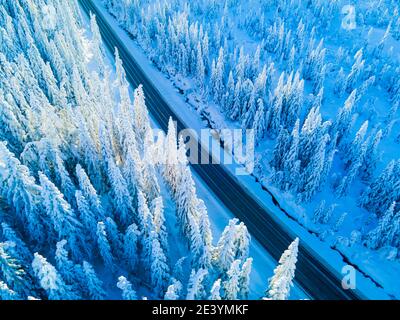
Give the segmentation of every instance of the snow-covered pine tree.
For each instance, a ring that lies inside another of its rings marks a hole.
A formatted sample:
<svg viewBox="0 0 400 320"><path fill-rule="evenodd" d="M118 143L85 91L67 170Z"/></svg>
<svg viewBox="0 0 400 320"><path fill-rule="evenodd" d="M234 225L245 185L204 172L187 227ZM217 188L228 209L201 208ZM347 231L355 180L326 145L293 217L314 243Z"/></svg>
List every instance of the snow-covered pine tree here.
<svg viewBox="0 0 400 320"><path fill-rule="evenodd" d="M1 222L1 234L4 240L8 241L6 242L14 243L15 245L14 251L17 251L20 261L24 263L24 264L29 263L29 265L33 258L33 255L25 242L21 237L19 233L17 235L17 232L9 225L5 222Z"/></svg>
<svg viewBox="0 0 400 320"><path fill-rule="evenodd" d="M196 271L192 269L188 283L186 300L199 300L204 299L206 294L205 291L204 285L205 277L207 276L208 272L207 270L201 269L200 269Z"/></svg>
<svg viewBox="0 0 400 320"><path fill-rule="evenodd" d="M164 297L164 300L178 300L180 297L182 289L182 285L181 282L175 279L172 279L172 284L168 286L167 290Z"/></svg>
<svg viewBox="0 0 400 320"><path fill-rule="evenodd" d="M71 179L69 174L64 165L64 162L59 153L60 152L56 152L54 157L55 159L55 165L54 169L55 173L55 183L59 188L59 189L63 194L65 198L71 205L71 206L76 207L75 202L75 195L76 189L74 184Z"/></svg>
<svg viewBox="0 0 400 320"><path fill-rule="evenodd" d="M89 202L85 198L80 190L78 190L75 195L76 199L77 207L79 215L79 219L82 224L85 235L84 234L85 239L96 242L97 237L96 234L97 223L98 221L91 209ZM90 243L85 243L89 246L90 246Z"/></svg>
<svg viewBox="0 0 400 320"><path fill-rule="evenodd" d="M127 229L124 236L123 241L124 256L126 260L127 264L127 265L132 272L135 269L136 263L138 259L138 244L140 233L136 225L137 224L131 224Z"/></svg>
<svg viewBox="0 0 400 320"><path fill-rule="evenodd" d="M348 168L354 163L361 157L361 149L368 129L368 125L369 123L367 119L360 128L351 144L347 145L347 150L344 150L345 154L344 158L345 168Z"/></svg>
<svg viewBox="0 0 400 320"><path fill-rule="evenodd" d="M65 247L67 245L67 241L66 240L62 240L58 242L57 241L56 248L55 256L56 266L58 271L65 282L69 285L77 285L77 278L76 269L74 263L70 260L68 256L68 252Z"/></svg>
<svg viewBox="0 0 400 320"><path fill-rule="evenodd" d="M238 219L230 219L228 226L226 226L217 244L216 249L216 253L215 255L217 258L216 264L218 268L220 273L222 274L227 271L228 271L232 264L235 259L235 250L234 245L236 234L236 226L238 222Z"/></svg>
<svg viewBox="0 0 400 320"><path fill-rule="evenodd" d="M217 279L212 286L210 293L209 300L221 300L221 279Z"/></svg>
<svg viewBox="0 0 400 320"><path fill-rule="evenodd" d="M345 102L344 106L340 109L338 113L332 129L333 129L333 132L337 132L338 136L338 142L337 140L338 145L340 145L343 138L343 137L347 136L350 129L351 129L353 112L357 91L356 89L351 92L351 93Z"/></svg>
<svg viewBox="0 0 400 320"><path fill-rule="evenodd" d="M213 92L214 102L218 104L220 104L221 103L225 88L224 83L225 64L224 49L221 47L219 51L218 58L217 62L216 62L213 74L211 76L211 84L213 88Z"/></svg>
<svg viewBox="0 0 400 320"><path fill-rule="evenodd" d="M283 168L283 163L284 157L286 153L289 148L290 142L290 136L286 128L281 127L276 142L273 152L272 158L270 162L270 164L275 170L276 171L281 171Z"/></svg>
<svg viewBox="0 0 400 320"><path fill-rule="evenodd" d="M82 265L83 275L83 280L85 284L86 289L88 298L92 299L93 300L103 300L106 296L106 294L103 288L103 283L98 277L93 267L89 262L83 261Z"/></svg>
<svg viewBox="0 0 400 320"><path fill-rule="evenodd" d="M362 74L365 65L365 61L363 58L363 49L360 49L355 55L354 57L355 61L352 67L351 71L346 80L346 84L345 88L348 93L350 93L353 91L356 84L360 78Z"/></svg>
<svg viewBox="0 0 400 320"><path fill-rule="evenodd" d="M231 265L228 271L227 272L227 280L223 282L224 294L224 298L227 300L237 300L238 298L240 288L239 284L239 280L241 275L240 265L241 261L239 260L235 260Z"/></svg>
<svg viewBox="0 0 400 320"><path fill-rule="evenodd" d="M197 56L196 71L196 75L197 85L201 88L199 89L203 90L205 82L205 67L203 57L202 50L200 42L198 42L197 47Z"/></svg>
<svg viewBox="0 0 400 320"><path fill-rule="evenodd" d="M76 176L78 181L81 194L85 199L89 205L90 209L93 213L96 220L100 220L104 219L105 215L99 196L96 190L93 186L88 176L82 167L78 164L76 167Z"/></svg>
<svg viewBox="0 0 400 320"><path fill-rule="evenodd" d="M118 279L117 287L121 290L122 290L122 298L125 300L137 300L137 296L135 291L132 286L132 285L124 276L120 276Z"/></svg>
<svg viewBox="0 0 400 320"><path fill-rule="evenodd" d="M290 293L290 287L293 286L293 281L295 274L296 265L298 252L299 239L297 237L283 254L280 259L277 267L274 271L274 275L269 281L269 287L266 292L267 297L273 300L288 300Z"/></svg>
<svg viewBox="0 0 400 320"><path fill-rule="evenodd" d="M177 134L174 122L170 117L168 125L168 132L165 141L165 145L164 149L166 154L165 158L166 160L166 164L164 170L164 176L170 187L173 193L175 193L178 187L178 172L177 167L178 161Z"/></svg>
<svg viewBox="0 0 400 320"><path fill-rule="evenodd" d="M258 99L257 102L257 110L254 118L254 122L253 126L255 138L255 143L258 145L264 137L266 132L266 117L264 103L262 99Z"/></svg>
<svg viewBox="0 0 400 320"><path fill-rule="evenodd" d="M100 76L104 77L106 73L105 59L105 55L104 48L103 48L101 35L97 24L96 17L95 15L91 13L90 16L90 27L92 34L92 45L93 49L94 57L98 65L98 69L99 73Z"/></svg>
<svg viewBox="0 0 400 320"><path fill-rule="evenodd" d="M393 160L388 163L388 164L379 177L377 177L363 193L361 196L359 201L361 206L368 208L369 211L376 213L379 217L383 215L386 209L384 208L388 208L393 201L398 201L400 194L400 183L397 177L400 171L400 160L397 161Z"/></svg>
<svg viewBox="0 0 400 320"><path fill-rule="evenodd" d="M147 133L151 130L150 126L150 122L147 108L145 104L145 97L142 85L139 85L137 89L135 89L134 94L134 121L133 121L137 138L139 144L144 142L145 137Z"/></svg>
<svg viewBox="0 0 400 320"><path fill-rule="evenodd" d="M123 226L128 226L133 222L134 212L133 206L133 201L129 192L128 188L127 183L121 172L120 168L118 167L113 159L109 158L108 161L108 175L111 186L113 198L114 211L114 215Z"/></svg>
<svg viewBox="0 0 400 320"><path fill-rule="evenodd" d="M112 254L111 248L107 235L104 222L98 222L97 227L97 242L99 250L99 254L103 261L106 267L112 272L114 272L115 268L114 258Z"/></svg>
<svg viewBox="0 0 400 320"><path fill-rule="evenodd" d="M40 286L44 289L47 294L48 298L52 300L72 300L78 298L75 294L70 291L69 287L65 284L63 280L55 268L48 262L46 258L35 252L34 257L32 264L32 266L35 276L38 278Z"/></svg>
<svg viewBox="0 0 400 320"><path fill-rule="evenodd" d="M15 210L17 218L22 225L26 225L27 230L30 238L40 243L44 243L46 233L41 215L42 188L35 183L35 179L31 176L28 168L20 163L20 161L8 150L6 145L4 142L0 142L0 159L3 164L0 168L0 176L2 184L0 190L0 192L9 206Z"/></svg>
<svg viewBox="0 0 400 320"><path fill-rule="evenodd" d="M107 217L104 221L107 237L111 246L113 255L114 257L119 258L123 256L123 236L120 232L118 227L116 223L111 217Z"/></svg>
<svg viewBox="0 0 400 320"><path fill-rule="evenodd" d="M299 134L300 124L300 120L298 119L295 124L295 125L291 134L291 138L290 147L288 151L284 156L283 161L283 173L285 188L290 190L291 189L296 189L300 173L299 170L299 162L298 157L299 153L300 133Z"/></svg>
<svg viewBox="0 0 400 320"><path fill-rule="evenodd" d="M81 231L82 227L81 223L78 220L74 211L54 184L43 174L39 171L39 178L42 189L43 203L47 215L56 234L55 236L57 240L67 239L73 256L77 258L80 258L82 254L82 249L85 249L85 245L83 240Z"/></svg>
<svg viewBox="0 0 400 320"><path fill-rule="evenodd" d="M0 300L20 300L20 298L14 291L10 289L6 283L2 281L0 281Z"/></svg>
<svg viewBox="0 0 400 320"><path fill-rule="evenodd" d="M167 252L169 246L168 245L168 234L165 223L164 210L163 200L161 196L153 200L152 205L153 217L154 229L157 234L158 234L158 238L160 242L160 244L165 252Z"/></svg>
<svg viewBox="0 0 400 320"><path fill-rule="evenodd" d="M386 245L390 245L389 241L389 236L393 227L393 220L396 206L396 202L393 202L380 219L377 227L368 234L366 242L367 246L372 249L377 249L382 247Z"/></svg>
<svg viewBox="0 0 400 320"><path fill-rule="evenodd" d="M334 92L338 97L342 97L343 94L345 90L346 81L346 77L343 68L341 67L338 73L335 81Z"/></svg>
<svg viewBox="0 0 400 320"><path fill-rule="evenodd" d="M10 242L6 243L0 242L0 275L10 289L17 293L24 295L29 294L32 285L29 281L27 275L25 271L15 257L11 256L9 252L11 246L15 246L15 244Z"/></svg>
<svg viewBox="0 0 400 320"><path fill-rule="evenodd" d="M380 154L378 149L381 141L383 133L382 130L379 130L369 144L365 154L367 155L364 159L363 165L361 169L361 176L364 181L370 181L380 158Z"/></svg>
<svg viewBox="0 0 400 320"><path fill-rule="evenodd" d="M239 283L239 293L238 297L240 300L244 300L248 299L249 294L250 290L250 274L252 269L252 265L253 259L249 258L244 261L240 272Z"/></svg>
<svg viewBox="0 0 400 320"><path fill-rule="evenodd" d="M152 242L151 263L151 284L154 289L155 293L159 296L163 295L167 286L168 281L169 277L169 268L167 264L167 260L158 240L154 237Z"/></svg>

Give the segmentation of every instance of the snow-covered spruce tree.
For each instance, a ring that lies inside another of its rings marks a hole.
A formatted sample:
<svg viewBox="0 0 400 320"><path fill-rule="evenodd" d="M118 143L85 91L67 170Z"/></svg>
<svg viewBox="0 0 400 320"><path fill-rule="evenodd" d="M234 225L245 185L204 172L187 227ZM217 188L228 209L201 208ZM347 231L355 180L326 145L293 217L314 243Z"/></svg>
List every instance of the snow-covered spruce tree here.
<svg viewBox="0 0 400 320"><path fill-rule="evenodd" d="M204 60L202 52L202 48L200 42L200 40L197 45L197 52L196 71L196 77L197 83L200 87L203 90L205 82L205 74L206 68L205 70Z"/></svg>
<svg viewBox="0 0 400 320"><path fill-rule="evenodd" d="M241 261L239 260L235 260L231 265L229 270L227 272L227 280L223 282L224 294L224 298L227 300L237 300L240 288L239 286L240 272L240 265Z"/></svg>
<svg viewBox="0 0 400 320"><path fill-rule="evenodd" d="M323 178L322 175L325 163L325 150L327 142L329 139L329 135L326 135L321 138L320 142L315 151L315 153L310 160L310 161L302 175L302 188L300 189L301 193L300 197L304 201L309 201L312 197L319 189Z"/></svg>
<svg viewBox="0 0 400 320"><path fill-rule="evenodd" d="M291 139L289 151L284 155L283 162L283 177L284 181L280 184L284 185L285 189L289 189L296 188L297 186L300 173L299 171L300 167L300 164L298 159L299 151L300 136L299 135L300 122L301 121L297 120L294 127L291 135Z"/></svg>
<svg viewBox="0 0 400 320"><path fill-rule="evenodd" d="M312 219L314 223L319 223L324 219L326 212L326 202L324 199L320 201L319 205L315 208Z"/></svg>
<svg viewBox="0 0 400 320"><path fill-rule="evenodd" d="M59 190L63 193L65 198L74 208L76 207L75 200L75 195L76 189L74 183L73 183L69 174L65 167L64 162L59 153L57 152L56 151L55 158L55 169L54 167L55 173L55 183L59 188Z"/></svg>
<svg viewBox="0 0 400 320"><path fill-rule="evenodd" d="M355 100L357 92L355 88L345 102L344 106L340 109L335 120L332 130L338 134L338 140L337 142L339 146L342 141L343 137L347 136L350 129L351 129L353 112L355 104Z"/></svg>
<svg viewBox="0 0 400 320"><path fill-rule="evenodd" d="M120 276L118 279L117 287L121 290L122 290L122 298L125 300L137 300L137 296L135 291L132 286L132 285L124 276Z"/></svg>
<svg viewBox="0 0 400 320"><path fill-rule="evenodd" d="M273 152L272 158L270 164L275 170L276 171L282 171L283 167L283 162L286 152L289 148L290 142L290 136L287 130L282 127L281 126Z"/></svg>
<svg viewBox="0 0 400 320"><path fill-rule="evenodd" d="M186 300L199 300L204 299L206 294L204 286L204 282L205 278L208 274L208 270L200 269L196 271L192 269L188 283Z"/></svg>
<svg viewBox="0 0 400 320"><path fill-rule="evenodd" d="M171 189L174 194L178 187L178 169L177 171L178 160L177 134L174 122L170 117L168 125L168 132L165 140L165 144L164 149L166 154L165 159L166 161L164 171L163 169L164 176Z"/></svg>
<svg viewBox="0 0 400 320"><path fill-rule="evenodd" d="M366 153L367 156L364 159L364 161L361 170L361 178L365 181L370 181L373 175L380 158L379 146L382 139L383 134L382 130L379 130L371 140L367 148Z"/></svg>
<svg viewBox="0 0 400 320"><path fill-rule="evenodd" d="M65 282L69 285L77 285L77 276L75 264L70 260L68 256L68 252L65 247L67 244L67 240L62 240L56 243L56 249L55 256L56 266L58 271Z"/></svg>
<svg viewBox="0 0 400 320"><path fill-rule="evenodd" d="M25 264L29 263L33 260L33 255L28 247L26 242L21 238L20 234L15 231L12 227L5 222L1 222L1 229L0 227L2 238L8 242L16 244L14 248L10 248L18 254L19 260Z"/></svg>
<svg viewBox="0 0 400 320"><path fill-rule="evenodd" d="M82 226L78 220L74 211L54 184L43 174L39 172L39 178L42 189L43 203L47 215L56 234L54 236L58 239L67 239L73 256L77 258L80 258L82 254L82 249L86 249L82 237L81 230Z"/></svg>
<svg viewBox="0 0 400 320"><path fill-rule="evenodd" d="M46 232L44 228L44 223L42 222L41 211L42 191L41 187L36 184L27 167L21 164L19 160L8 150L6 145L4 142L0 142L0 157L1 161L4 165L0 166L1 180L2 184L0 190L1 194L6 200L9 206L15 210L17 218L21 224L26 226L29 236L33 240L42 243L46 237Z"/></svg>
<svg viewBox="0 0 400 320"><path fill-rule="evenodd" d="M370 211L376 213L379 217L383 215L385 211L393 202L394 201L398 202L400 198L400 183L397 177L398 177L400 170L400 160L392 160L388 164L379 177L377 177L363 193L359 200L360 205L366 208Z"/></svg>
<svg viewBox="0 0 400 320"><path fill-rule="evenodd" d="M266 115L265 110L264 103L262 99L258 99L257 102L257 110L254 118L254 122L253 126L255 137L255 144L259 144L264 137L266 132Z"/></svg>
<svg viewBox="0 0 400 320"><path fill-rule="evenodd" d="M299 240L297 237L283 254L280 259L277 267L274 271L274 275L269 281L269 286L266 292L266 297L275 300L288 300L290 293L290 287L293 286L293 281L295 273L298 251Z"/></svg>
<svg viewBox="0 0 400 320"><path fill-rule="evenodd" d="M104 222L105 226L106 233L109 240L110 245L112 249L113 256L117 258L119 258L123 256L123 236L120 232L116 223L111 217L107 217Z"/></svg>
<svg viewBox="0 0 400 320"><path fill-rule="evenodd" d="M395 214L396 202L393 202L380 219L377 227L373 230L367 235L366 243L369 248L374 249L378 249L384 246L392 245L391 240L392 240L391 236L395 228L398 228L398 225L396 226L394 219ZM398 229L395 231L398 232Z"/></svg>
<svg viewBox="0 0 400 320"><path fill-rule="evenodd" d="M138 194L138 203L137 207L138 217L138 224L141 229L142 227L145 232L145 228L147 223L152 219L148 218L152 216L152 214L148 206L147 200L141 190L139 190L137 196ZM153 224L151 222L151 225L147 225L148 228L152 228Z"/></svg>
<svg viewBox="0 0 400 320"><path fill-rule="evenodd" d="M172 279L172 284L168 286L167 290L164 296L164 300L179 300L180 296L181 296L182 286L181 282L175 279Z"/></svg>
<svg viewBox="0 0 400 320"><path fill-rule="evenodd" d="M104 222L98 222L97 227L97 243L99 250L99 254L103 261L106 267L112 272L114 272L115 268L114 258L112 254L111 248L107 235L105 228Z"/></svg>
<svg viewBox="0 0 400 320"><path fill-rule="evenodd" d="M197 209L199 214L199 232L201 237L202 243L202 250L201 255L198 262L198 266L202 268L207 269L211 266L212 258L212 252L213 248L212 243L213 239L211 230L210 223L206 207L203 201L199 200Z"/></svg>
<svg viewBox="0 0 400 320"><path fill-rule="evenodd" d="M360 153L359 158L355 159L355 162L351 164L351 165L347 173L336 188L335 192L338 197L341 197L346 195L347 194L350 187L358 174L359 170L362 165L363 162L366 155L365 153L366 151L366 146L367 145L363 144L360 149Z"/></svg>
<svg viewBox="0 0 400 320"><path fill-rule="evenodd" d="M154 229L158 236L158 238L163 249L167 254L168 250L168 232L165 223L164 208L163 201L162 197L156 197L158 198L154 199L152 204L153 218Z"/></svg>
<svg viewBox="0 0 400 320"><path fill-rule="evenodd" d="M123 247L124 257L126 260L127 266L132 272L135 268L138 257L138 244L140 233L136 225L132 223L126 230L123 239Z"/></svg>
<svg viewBox="0 0 400 320"><path fill-rule="evenodd" d="M155 199L160 196L160 187L159 183L157 179L157 174L156 169L154 164L155 160L154 148L152 146L154 143L152 135L153 135L153 131L149 131L147 135L148 139L145 141L144 145L149 147L145 148L145 154L143 160L143 164L144 164L142 172L142 180L141 178L142 185L141 187L147 198L150 203Z"/></svg>
<svg viewBox="0 0 400 320"><path fill-rule="evenodd" d="M90 16L90 27L92 34L92 41L93 51L95 55L94 59L95 59L98 64L98 68L99 74L100 76L104 77L106 73L105 56L105 51L102 42L102 38L97 24L96 17L95 15L91 13Z"/></svg>
<svg viewBox="0 0 400 320"><path fill-rule="evenodd" d="M228 77L228 81L226 87L226 91L223 98L222 108L222 112L228 116L232 110L234 104L235 90L235 80L233 76L233 72L231 71L230 70Z"/></svg>
<svg viewBox="0 0 400 320"><path fill-rule="evenodd" d="M81 158L87 169L87 172L97 190L101 191L101 188L103 188L104 171L100 160L100 156L97 150L96 146L95 141L90 133L88 125L81 112L77 110L76 116L75 116L79 130L78 129L79 139L79 147L81 154ZM79 179L80 174L77 169L76 175ZM84 186L80 185L81 189Z"/></svg>
<svg viewBox="0 0 400 320"><path fill-rule="evenodd" d="M89 262L83 261L82 265L83 275L83 281L85 284L85 291L87 292L87 296L89 299L96 300L103 300L106 296L106 294L103 288L103 283L98 277L93 267Z"/></svg>
<svg viewBox="0 0 400 320"><path fill-rule="evenodd" d="M216 252L215 255L217 258L216 264L221 274L228 271L231 265L235 259L235 252L234 243L236 235L236 229L235 227L238 221L237 219L231 219L228 226L224 230L219 240L215 249Z"/></svg>
<svg viewBox="0 0 400 320"><path fill-rule="evenodd" d="M104 219L105 214L98 194L91 182L90 179L83 168L78 164L76 167L76 177L78 181L81 194L82 197L84 197L90 207L90 209L93 213L96 220L100 220Z"/></svg>
<svg viewBox="0 0 400 320"><path fill-rule="evenodd" d="M134 121L133 121L137 138L139 143L144 141L146 133L150 131L150 122L147 108L145 104L145 98L143 88L141 85L134 91Z"/></svg>
<svg viewBox="0 0 400 320"><path fill-rule="evenodd" d="M217 279L212 286L210 293L209 300L221 300L221 279Z"/></svg>
<svg viewBox="0 0 400 320"><path fill-rule="evenodd" d="M80 298L75 295L65 283L55 268L44 257L37 253L34 253L34 258L32 263L32 267L35 275L38 278L40 286L46 291L47 295L50 300L70 300Z"/></svg>
<svg viewBox="0 0 400 320"><path fill-rule="evenodd" d="M13 152L21 152L25 143L26 138L27 134L27 130L25 127L25 119L23 119L22 111L17 107L10 95L7 97L4 95L3 90L0 90L0 119L2 119L2 126L0 130L0 141L8 141L9 146Z"/></svg>
<svg viewBox="0 0 400 320"><path fill-rule="evenodd" d="M244 261L244 262L241 269L239 280L239 296L238 296L240 300L244 300L248 299L249 294L250 290L250 274L252 269L252 265L253 259L249 258Z"/></svg>
<svg viewBox="0 0 400 320"><path fill-rule="evenodd" d="M343 94L345 90L346 82L346 77L343 68L341 67L337 75L334 88L334 92L338 97L342 97Z"/></svg>
<svg viewBox="0 0 400 320"><path fill-rule="evenodd" d="M177 191L176 202L177 200L177 209L178 221L180 229L183 235L190 237L191 222L197 223L197 219L194 219L194 215L196 214L196 209L198 200L196 194L195 184L192 177L190 167L186 166L182 171L180 175L180 179Z"/></svg>
<svg viewBox="0 0 400 320"><path fill-rule="evenodd" d="M364 69L365 61L363 58L363 52L361 48L355 55L354 57L355 61L351 69L351 71L347 78L346 83L346 91L349 93L353 91L355 86L357 82L360 78Z"/></svg>
<svg viewBox="0 0 400 320"><path fill-rule="evenodd" d="M243 101L242 92L242 80L239 76L236 81L233 98L233 104L227 111L227 116L232 120L236 120L239 118L241 111L241 106Z"/></svg>
<svg viewBox="0 0 400 320"><path fill-rule="evenodd" d="M151 262L151 283L154 290L157 295L160 296L164 293L167 286L168 281L169 277L169 268L167 264L167 260L163 251L162 250L158 240L154 238L152 243Z"/></svg>
<svg viewBox="0 0 400 320"><path fill-rule="evenodd" d="M32 288L32 283L29 283L29 280L25 271L19 263L14 257L10 255L9 251L11 246L15 246L15 244L10 242L6 243L0 242L0 273L1 277L5 282L9 288L20 295L28 295L33 287Z"/></svg>
<svg viewBox="0 0 400 320"><path fill-rule="evenodd" d="M357 133L352 143L347 146L347 150L344 150L345 154L344 158L345 168L348 168L353 164L362 156L361 153L362 144L363 144L368 128L368 120L363 123L363 124Z"/></svg>
<svg viewBox="0 0 400 320"><path fill-rule="evenodd" d="M108 175L110 182L112 191L114 208L114 215L122 225L126 226L130 225L133 221L134 214L134 210L132 206L132 199L127 186L127 183L121 172L120 168L118 167L113 159L109 158L108 161Z"/></svg>
<svg viewBox="0 0 400 320"><path fill-rule="evenodd" d="M76 197L77 209L79 214L79 218L82 224L83 228L85 232L84 238L95 242L97 238L96 233L97 224L98 220L93 212L89 203L83 195L81 191L77 190L75 196ZM90 242L86 244L90 247Z"/></svg>
<svg viewBox="0 0 400 320"><path fill-rule="evenodd" d="M5 282L1 281L0 282L0 300L19 300L21 299L14 291L9 288Z"/></svg>

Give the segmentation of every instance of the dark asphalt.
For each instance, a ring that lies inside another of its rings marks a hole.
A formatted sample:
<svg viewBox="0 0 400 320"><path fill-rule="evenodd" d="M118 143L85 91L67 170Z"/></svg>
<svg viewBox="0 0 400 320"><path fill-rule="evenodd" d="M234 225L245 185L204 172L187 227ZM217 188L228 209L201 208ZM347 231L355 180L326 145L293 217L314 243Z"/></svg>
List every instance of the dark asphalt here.
<svg viewBox="0 0 400 320"><path fill-rule="evenodd" d="M236 217L245 223L251 235L256 238L275 260L279 260L280 256L293 240L295 236L285 229L270 210L253 197L249 191L230 173L226 169L223 165L210 164L206 165L192 165L193 169L209 188ZM114 47L118 48L129 82L134 88L142 83L146 99L146 104L151 114L161 128L166 131L168 126L168 121L171 116L177 123L178 132L187 127L173 111L152 82L146 76L125 45L112 29L102 14L90 0L78 0L86 13L93 12L97 17L97 21L104 41L109 50L114 54ZM356 300L364 298L359 291L351 290L344 290L341 285L341 275L328 267L326 262L314 251L300 242L299 253L295 278L296 283L306 291L308 295L314 299L343 300Z"/></svg>

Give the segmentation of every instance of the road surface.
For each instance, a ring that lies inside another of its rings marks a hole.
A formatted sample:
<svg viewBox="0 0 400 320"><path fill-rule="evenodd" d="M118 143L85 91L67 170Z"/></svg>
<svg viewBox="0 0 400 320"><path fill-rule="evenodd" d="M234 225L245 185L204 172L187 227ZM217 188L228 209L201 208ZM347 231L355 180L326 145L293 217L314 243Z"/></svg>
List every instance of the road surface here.
<svg viewBox="0 0 400 320"><path fill-rule="evenodd" d="M274 213L257 200L251 194L223 165L213 164L205 165L191 165L198 175L221 202L239 219L245 223L251 235L256 238L274 259L278 261L280 257L295 237L276 220ZM176 122L178 132L187 127L174 112L152 82L143 71L119 37L113 30L103 15L96 7L91 0L79 0L86 13L92 12L96 15L99 28L106 46L113 54L115 48L117 48L124 65L128 81L135 88L142 83L146 99L146 106L162 130L167 131L169 118L172 117ZM300 242L299 253L295 278L296 283L314 299L344 300L363 299L361 293L354 290L346 290L341 287L341 276L329 267L318 254Z"/></svg>

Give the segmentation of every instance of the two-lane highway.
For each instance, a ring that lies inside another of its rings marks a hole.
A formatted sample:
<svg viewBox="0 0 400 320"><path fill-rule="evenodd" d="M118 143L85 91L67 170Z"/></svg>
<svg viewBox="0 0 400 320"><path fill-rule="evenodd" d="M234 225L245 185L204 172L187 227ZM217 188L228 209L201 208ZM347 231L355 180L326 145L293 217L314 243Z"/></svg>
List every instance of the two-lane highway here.
<svg viewBox="0 0 400 320"><path fill-rule="evenodd" d="M278 260L283 252L293 240L295 236L291 234L277 219L273 212L256 199L223 165L213 164L206 165L192 165L193 169L222 203L239 219L245 223L251 235L258 240L274 259ZM174 113L172 109L153 83L147 76L105 18L91 0L79 0L86 13L92 12L96 15L101 34L108 49L113 53L115 48L119 49L120 56L123 61L128 80L134 88L142 83L146 99L146 104L151 114L161 128L166 131L168 126L168 121L171 116L176 121L178 132L187 127L178 115ZM297 265L295 280L313 299L362 299L363 297L360 292L353 290L346 290L341 287L341 275L335 271L315 252L300 240L299 255Z"/></svg>

